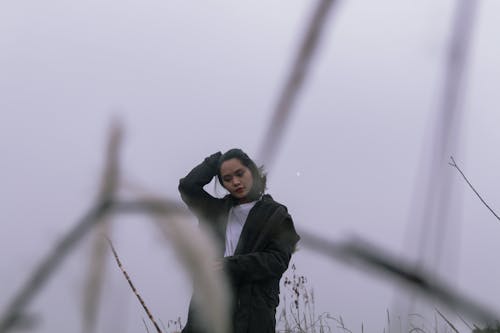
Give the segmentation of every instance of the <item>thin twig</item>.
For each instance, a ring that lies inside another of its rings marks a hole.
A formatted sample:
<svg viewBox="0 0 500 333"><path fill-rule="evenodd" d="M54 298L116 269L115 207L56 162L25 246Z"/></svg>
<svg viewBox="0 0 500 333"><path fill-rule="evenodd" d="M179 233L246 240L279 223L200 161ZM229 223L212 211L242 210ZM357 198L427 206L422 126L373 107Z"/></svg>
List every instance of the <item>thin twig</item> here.
<svg viewBox="0 0 500 333"><path fill-rule="evenodd" d="M107 239L116 261L118 266L122 272L130 286L132 290L138 299L149 318L154 325L158 333L162 333L161 329L160 328L154 319L153 315L152 314L137 290L125 269L124 268L112 243L110 239Z"/></svg>
<svg viewBox="0 0 500 333"><path fill-rule="evenodd" d="M417 332L428 333L422 329L418 327L416 327L412 328L409 332L410 333Z"/></svg>
<svg viewBox="0 0 500 333"><path fill-rule="evenodd" d="M167 328L161 319L159 319L159 321L162 327L165 332L167 331Z"/></svg>
<svg viewBox="0 0 500 333"><path fill-rule="evenodd" d="M392 332L391 331L391 324L389 312L389 309L386 309L387 318L388 328L388 333Z"/></svg>
<svg viewBox="0 0 500 333"><path fill-rule="evenodd" d="M459 333L459 332L456 328L451 322L451 321L446 318L436 307L435 310L442 318L453 330L454 331L457 333Z"/></svg>
<svg viewBox="0 0 500 333"><path fill-rule="evenodd" d="M339 325L337 327L342 329L344 332L352 333L352 331L346 328L344 324L342 316L339 316L339 319L338 319L334 317L333 318L332 316L333 320L337 321L337 322Z"/></svg>
<svg viewBox="0 0 500 333"><path fill-rule="evenodd" d="M143 323L145 327L147 333L149 333L149 329L146 322L144 318L142 318Z"/></svg>
<svg viewBox="0 0 500 333"><path fill-rule="evenodd" d="M458 312L457 315L462 322L463 322L472 332L473 328Z"/></svg>
<svg viewBox="0 0 500 333"><path fill-rule="evenodd" d="M500 218L498 214L489 206L478 192L471 183L457 164L454 159L453 156L450 156L451 162L448 164L450 165L458 170L458 171L462 176L469 186L481 201L500 222Z"/></svg>

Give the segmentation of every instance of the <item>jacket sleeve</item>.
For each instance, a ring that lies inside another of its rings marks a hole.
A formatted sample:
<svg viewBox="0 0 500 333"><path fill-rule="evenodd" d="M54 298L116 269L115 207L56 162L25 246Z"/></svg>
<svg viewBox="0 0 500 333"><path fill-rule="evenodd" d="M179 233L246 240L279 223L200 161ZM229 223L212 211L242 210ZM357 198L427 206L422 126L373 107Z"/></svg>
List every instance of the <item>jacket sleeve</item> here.
<svg viewBox="0 0 500 333"><path fill-rule="evenodd" d="M218 152L208 157L205 158L204 161L191 170L185 177L180 179L178 188L182 199L191 210L197 215L208 216L212 210L219 206L221 200L212 196L203 189L205 185L209 183L217 173L217 166L221 153Z"/></svg>
<svg viewBox="0 0 500 333"><path fill-rule="evenodd" d="M296 232L291 218L289 214L283 219L271 236L269 244L261 251L232 256L224 258L224 268L233 284L239 284L243 282L254 282L276 278L279 279L288 267L291 256L295 249L296 244L300 238Z"/></svg>

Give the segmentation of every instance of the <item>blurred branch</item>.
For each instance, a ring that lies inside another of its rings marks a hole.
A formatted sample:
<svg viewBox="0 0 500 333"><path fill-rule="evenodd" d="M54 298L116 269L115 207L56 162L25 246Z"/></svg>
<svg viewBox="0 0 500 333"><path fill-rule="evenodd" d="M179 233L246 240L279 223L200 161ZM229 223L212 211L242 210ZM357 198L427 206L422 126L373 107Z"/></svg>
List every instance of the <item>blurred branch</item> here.
<svg viewBox="0 0 500 333"><path fill-rule="evenodd" d="M83 314L82 333L91 333L95 332L99 309L99 305L105 277L107 258L107 245L105 237L109 237L111 222L109 219L105 219L105 220L97 224L93 234L93 238L89 255L89 260L86 279L82 297L83 299L83 305L82 310Z"/></svg>
<svg viewBox="0 0 500 333"><path fill-rule="evenodd" d="M460 218L453 218L452 214L460 214L452 208L453 192L452 188L453 184L451 174L446 172L445 165L451 152L456 150L460 136L460 132L464 111L463 104L465 93L464 87L467 83L466 72L476 20L476 13L480 1L459 0L454 2L454 12L452 17L450 34L446 49L445 60L436 116L430 136L424 136L430 140L423 146L422 165L416 178L415 197L405 237L405 244L413 245L413 249L419 258L417 265L434 269L439 274L444 274L452 269L452 265L456 264L459 251L455 250L457 242ZM400 307L406 307L405 312L413 312L417 304L415 296L397 292L396 301Z"/></svg>
<svg viewBox="0 0 500 333"><path fill-rule="evenodd" d="M61 240L56 245L52 251L36 268L28 280L14 297L13 301L7 306L7 310L0 318L0 333L6 332L13 328L20 319L24 316L23 312L27 306L33 299L47 282L59 266L64 258L68 255L78 242L97 221L100 221L103 216L107 214L111 206L111 202L106 202L94 208L82 218L78 224Z"/></svg>
<svg viewBox="0 0 500 333"><path fill-rule="evenodd" d="M115 123L111 131L107 150L105 167L99 192L96 202L86 215L57 243L54 248L41 262L35 269L33 273L15 296L0 319L0 333L4 333L16 327L23 322L25 309L33 299L40 291L63 261L75 247L78 242L94 227L100 224L112 213L137 213L153 215L154 217L185 216L189 213L185 206L175 201L163 199L150 193L142 193L142 196L134 200L121 200L116 197L119 183L118 170L119 151L122 135L121 127ZM201 301L210 303L205 308L207 324L215 332L225 333L229 332L228 315L229 311L228 302L230 298L222 273L213 273L211 261L206 258L215 252L211 238L203 235L189 223L180 223L185 221L174 221L165 224L163 219L157 219L158 224L166 234L172 233L171 239L177 254L195 282L202 278L202 283L198 283L202 295L211 297ZM193 237L197 237L197 241L192 241Z"/></svg>
<svg viewBox="0 0 500 333"><path fill-rule="evenodd" d="M189 216L189 211L179 203L175 201L156 197L156 198L151 197L149 198L140 198L133 200L125 200L115 201L113 205L113 211L116 213L148 213L156 216L160 216L170 214L185 216Z"/></svg>
<svg viewBox="0 0 500 333"><path fill-rule="evenodd" d="M463 103L465 96L464 89L467 82L466 72L476 20L476 14L479 1L460 0L455 2L455 11L452 22L450 38L446 52L446 60L444 68L444 78L440 93L439 108L434 126L434 132L431 138L431 156L429 168L430 175L426 179L425 205L423 209L424 215L421 216L418 249L419 247L422 262L429 260L435 269L439 267L444 268L441 260L443 256L443 248L452 244L444 242L442 235L451 235L450 203L452 182L451 177L443 167L451 151L454 151L460 137L459 133L464 113ZM427 251L427 258L422 258L425 251Z"/></svg>
<svg viewBox="0 0 500 333"><path fill-rule="evenodd" d="M92 207L68 234L59 241L48 256L41 261L32 274L20 290L14 297L12 302L8 305L5 313L0 318L0 333L6 332L14 327L19 320L23 317L23 313L26 307L43 287L59 266L63 260L90 229L108 214L113 204L112 199L115 193L118 183L118 165L119 151L122 139L122 127L116 122L114 122L109 135L109 141L107 147L106 161L99 194L95 203Z"/></svg>
<svg viewBox="0 0 500 333"><path fill-rule="evenodd" d="M317 50L320 38L327 20L329 12L335 0L320 0L308 24L307 30L302 41L290 73L276 105L270 124L261 146L261 150L259 156L259 162L266 164L269 170L281 141L287 122L290 117L294 104L309 72L312 60Z"/></svg>
<svg viewBox="0 0 500 333"><path fill-rule="evenodd" d="M453 156L450 156L451 162L448 164L450 165L456 169L457 169L469 186L481 201L500 222L500 218L493 209L489 206L478 192L471 183L457 164L454 159Z"/></svg>
<svg viewBox="0 0 500 333"><path fill-rule="evenodd" d="M451 309L467 315L476 320L483 323L495 322L500 316L460 294L456 291L451 289L444 283L435 278L431 278L429 274L424 272L422 269L418 270L414 269L414 264L396 258L363 240L355 239L348 242L338 243L310 233L302 230L298 233L301 235L301 243L312 250L348 264L356 264L382 272L400 280L408 286L431 298L435 298Z"/></svg>
<svg viewBox="0 0 500 333"><path fill-rule="evenodd" d="M106 243L101 234L106 235L109 227L108 215L102 217L102 221L95 221L95 225L100 227L101 233L97 234L94 240L93 245L85 288L83 296L83 333L90 333L94 331L99 307L99 298L104 278L104 268L106 264ZM118 188L120 178L118 164L119 166L119 148L123 135L122 127L119 121L115 119L112 124L111 134L107 148L106 155L107 161L103 172L97 199L97 202L112 202Z"/></svg>
<svg viewBox="0 0 500 333"><path fill-rule="evenodd" d="M157 214L156 222L162 233L171 245L192 280L193 292L191 303L199 312L200 318L203 322L204 331L208 332L227 333L231 332L231 320L230 301L232 297L227 277L222 270L214 269L213 263L218 260L216 240L212 230L202 223L197 226L174 214L168 220Z"/></svg>
<svg viewBox="0 0 500 333"><path fill-rule="evenodd" d="M230 332L230 289L224 272L213 269L213 263L217 257L216 242L211 230L201 230L205 227L202 223L198 227L181 218L190 215L188 210L177 202L163 199L157 194L149 190L135 186L127 187L134 192L139 192L140 197L134 200L126 200L116 201L113 209L115 213L136 213L147 214L154 218L157 225L174 250L186 270L193 281L194 292L192 301L200 310L201 319L204 320L206 330L210 332L226 333ZM180 330L181 324L180 317L177 322Z"/></svg>
<svg viewBox="0 0 500 333"><path fill-rule="evenodd" d="M133 283L128 274L124 268L112 243L111 240L107 239L112 251L118 266L122 272L130 286L132 290L138 299L149 318L155 327L158 333L162 333L161 329L159 327L149 309L135 287Z"/></svg>

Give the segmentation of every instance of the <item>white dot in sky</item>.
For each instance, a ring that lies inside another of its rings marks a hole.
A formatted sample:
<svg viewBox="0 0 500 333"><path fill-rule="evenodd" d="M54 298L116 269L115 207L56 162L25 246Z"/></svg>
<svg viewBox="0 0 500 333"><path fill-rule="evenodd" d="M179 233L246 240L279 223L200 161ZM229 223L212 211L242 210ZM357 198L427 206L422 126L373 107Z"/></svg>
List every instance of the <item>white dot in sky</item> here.
<svg viewBox="0 0 500 333"><path fill-rule="evenodd" d="M296 174L298 177L302 174L298 171L297 170Z"/></svg>

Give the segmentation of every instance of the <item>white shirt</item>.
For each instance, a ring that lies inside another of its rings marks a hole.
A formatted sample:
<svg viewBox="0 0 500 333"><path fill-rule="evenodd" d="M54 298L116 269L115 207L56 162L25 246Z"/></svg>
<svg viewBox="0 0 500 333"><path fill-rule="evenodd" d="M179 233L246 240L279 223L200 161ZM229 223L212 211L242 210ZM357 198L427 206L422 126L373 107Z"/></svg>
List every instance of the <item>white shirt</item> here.
<svg viewBox="0 0 500 333"><path fill-rule="evenodd" d="M224 256L225 257L234 255L242 230L248 216L249 212L253 207L257 201L246 203L235 206L230 209L228 217L228 221L226 229L226 238L225 242L226 244Z"/></svg>

